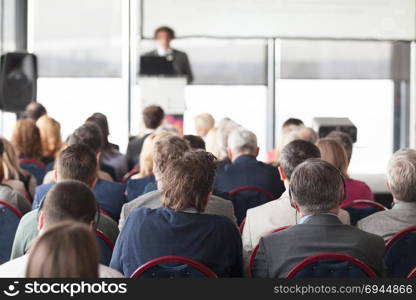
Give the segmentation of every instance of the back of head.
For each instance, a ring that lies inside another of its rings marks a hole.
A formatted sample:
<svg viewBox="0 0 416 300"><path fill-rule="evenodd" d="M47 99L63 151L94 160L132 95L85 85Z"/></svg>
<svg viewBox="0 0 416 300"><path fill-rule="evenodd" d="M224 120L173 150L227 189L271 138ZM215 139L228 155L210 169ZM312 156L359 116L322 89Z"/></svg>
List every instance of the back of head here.
<svg viewBox="0 0 416 300"><path fill-rule="evenodd" d="M33 119L35 121L39 119L42 116L47 114L46 108L41 104L36 102L29 103L26 107L24 114L25 118Z"/></svg>
<svg viewBox="0 0 416 300"><path fill-rule="evenodd" d="M206 150L206 147L205 142L200 136L190 135L184 135L184 137L183 137L189 144L192 149L195 149Z"/></svg>
<svg viewBox="0 0 416 300"><path fill-rule="evenodd" d="M159 106L153 105L146 107L143 111L142 116L143 114L143 121L146 128L151 129L155 129L159 127L162 123L163 120L165 116L164 110Z"/></svg>
<svg viewBox="0 0 416 300"><path fill-rule="evenodd" d="M94 221L97 213L97 203L94 195L90 188L84 183L74 180L67 180L55 184L48 192L43 202L40 210L44 217L44 224L45 228L52 226L62 221L68 220L80 222L89 225Z"/></svg>
<svg viewBox="0 0 416 300"><path fill-rule="evenodd" d="M302 126L291 132L292 140L296 139L300 139L308 141L312 143L316 143L317 139L318 141L318 137L317 133L311 128Z"/></svg>
<svg viewBox="0 0 416 300"><path fill-rule="evenodd" d="M76 129L73 134L72 133L68 140L68 145L78 144L82 144L86 145L95 153L100 152L103 145L103 139L101 131L98 126L92 123L86 123Z"/></svg>
<svg viewBox="0 0 416 300"><path fill-rule="evenodd" d="M197 115L195 118L195 128L198 135L202 137L205 137L208 132L213 128L215 124L215 120L211 114L207 113L202 113L204 114Z"/></svg>
<svg viewBox="0 0 416 300"><path fill-rule="evenodd" d="M389 162L388 166L387 175L387 179L389 187L394 199L406 202L416 202L416 150L407 148L399 150L395 152Z"/></svg>
<svg viewBox="0 0 416 300"><path fill-rule="evenodd" d="M36 241L30 252L26 272L26 277L31 278L87 278L91 279L98 278L99 259L100 255L96 239L94 235L86 225L74 222L63 222L52 227L41 235Z"/></svg>
<svg viewBox="0 0 416 300"><path fill-rule="evenodd" d="M343 147L336 140L328 138L324 138L319 140L316 144L320 150L322 159L330 163L338 169L342 173L344 177L348 178L348 160L347 155Z"/></svg>
<svg viewBox="0 0 416 300"><path fill-rule="evenodd" d="M19 157L23 157L36 159L40 159L42 156L42 150L40 132L34 121L30 119L23 119L16 122L13 132L12 139L12 143L16 150Z"/></svg>
<svg viewBox="0 0 416 300"><path fill-rule="evenodd" d="M59 122L52 118L46 115L44 115L37 120L36 125L39 129L41 138L42 150L42 157L54 157L55 155L60 149L62 145L61 136L61 128Z"/></svg>
<svg viewBox="0 0 416 300"><path fill-rule="evenodd" d="M192 150L187 152L181 157L168 163L166 169L161 178L161 182L163 199L163 205L171 208L176 211L181 211L187 209L195 209L199 212L204 212L207 202L209 193L212 191L216 169L215 158L212 154L201 150Z"/></svg>
<svg viewBox="0 0 416 300"><path fill-rule="evenodd" d="M224 118L219 121L216 134L217 136L217 140L219 148L219 154L218 159L222 160L223 159L227 157L228 138L229 138L230 133L235 129L241 126L234 121L228 118Z"/></svg>
<svg viewBox="0 0 416 300"><path fill-rule="evenodd" d="M327 162L319 159L309 159L296 167L292 174L290 182L290 186L289 190L293 201L295 201L300 210L304 215L328 212L339 207L342 199L343 187L343 183L342 176L339 171L334 166Z"/></svg>
<svg viewBox="0 0 416 300"><path fill-rule="evenodd" d="M4 147L4 151L2 157L2 162L4 173L4 178L7 179L19 179L19 173L20 169L17 158L17 155L13 146L8 140L1 136L0 140L1 140Z"/></svg>
<svg viewBox="0 0 416 300"><path fill-rule="evenodd" d="M153 155L154 171L155 174L162 174L165 170L168 163L181 157L190 149L187 141L180 137L173 135L169 135L171 136L166 136L159 139L154 145Z"/></svg>
<svg viewBox="0 0 416 300"><path fill-rule="evenodd" d="M348 162L350 162L352 156L353 146L353 142L350 136L346 133L339 131L332 131L325 137L330 138L336 140L337 142L343 146L346 153L347 154Z"/></svg>
<svg viewBox="0 0 416 300"><path fill-rule="evenodd" d="M90 122L96 125L101 130L102 136L104 141L107 141L107 138L109 134L109 127L107 118L104 114L100 113L95 113L89 117L86 121L87 123Z"/></svg>
<svg viewBox="0 0 416 300"><path fill-rule="evenodd" d="M295 118L291 118L287 119L282 125L282 129L283 128L290 126L303 126L304 124L302 120Z"/></svg>
<svg viewBox="0 0 416 300"><path fill-rule="evenodd" d="M80 181L88 185L92 185L96 178L97 172L97 159L95 155L87 145L81 144L74 144L69 146L60 153L58 160L57 168L59 179L63 180L67 180L71 179Z"/></svg>
<svg viewBox="0 0 416 300"><path fill-rule="evenodd" d="M230 134L228 138L228 146L233 155L244 154L257 155L258 148L257 139L256 135L252 132L242 127L240 127L233 130Z"/></svg>
<svg viewBox="0 0 416 300"><path fill-rule="evenodd" d="M315 158L320 158L321 154L319 148L313 144L307 141L301 140L295 140L286 145L283 149L280 155L280 165L289 181L294 170L298 165L302 163L308 159Z"/></svg>

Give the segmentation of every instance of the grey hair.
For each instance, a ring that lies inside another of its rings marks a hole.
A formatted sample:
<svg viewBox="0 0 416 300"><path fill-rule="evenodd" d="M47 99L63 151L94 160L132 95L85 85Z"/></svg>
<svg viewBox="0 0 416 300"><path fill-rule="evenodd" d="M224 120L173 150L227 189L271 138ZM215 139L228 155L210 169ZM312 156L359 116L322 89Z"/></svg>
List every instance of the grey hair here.
<svg viewBox="0 0 416 300"><path fill-rule="evenodd" d="M296 202L303 214L313 214L330 211L336 208L340 205L343 186L342 177L338 169L329 163L320 159L313 158L315 159L309 159L297 166L292 174L290 182L290 191L292 199Z"/></svg>
<svg viewBox="0 0 416 300"><path fill-rule="evenodd" d="M257 150L258 147L256 135L252 132L242 127L234 129L231 133L228 138L228 146L232 153L234 154L246 152L254 154Z"/></svg>
<svg viewBox="0 0 416 300"><path fill-rule="evenodd" d="M403 201L407 202L411 202L416 201L416 188L415 190L416 182L416 150L407 148L398 150L394 153L388 164L387 176L387 180L392 194L394 199Z"/></svg>
<svg viewBox="0 0 416 300"><path fill-rule="evenodd" d="M318 134L312 128L308 127L301 126L294 130L289 133L286 142L286 144L298 139L304 140L310 142L314 144L317 142L318 138Z"/></svg>
<svg viewBox="0 0 416 300"><path fill-rule="evenodd" d="M219 121L218 125L217 134L217 141L219 149L219 154L217 158L220 160L226 158L227 156L228 138L230 134L232 131L240 126L239 124L229 118L224 118Z"/></svg>

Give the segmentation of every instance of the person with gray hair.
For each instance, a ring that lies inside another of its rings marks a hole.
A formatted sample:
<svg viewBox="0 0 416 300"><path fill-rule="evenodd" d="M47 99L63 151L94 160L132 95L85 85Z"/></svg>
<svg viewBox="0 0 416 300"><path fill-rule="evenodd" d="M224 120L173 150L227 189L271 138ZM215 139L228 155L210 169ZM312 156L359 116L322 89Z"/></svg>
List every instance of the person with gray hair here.
<svg viewBox="0 0 416 300"><path fill-rule="evenodd" d="M285 189L277 168L256 160L259 152L256 135L252 131L239 127L232 131L228 138L228 144L227 151L231 164L227 164L217 170L215 186L215 190L225 193L237 188L245 186L254 186L269 192L275 199L279 198ZM237 201L234 204L235 209L238 210ZM244 218L246 208L242 213ZM264 204L265 201L256 205Z"/></svg>
<svg viewBox="0 0 416 300"><path fill-rule="evenodd" d="M309 159L296 167L291 176L289 191L292 205L298 212L300 216L299 224L289 228L261 238L253 269L254 277L270 278L285 277L294 266L307 257L326 252L333 252L350 255L360 260L369 266L381 277L384 272L383 264L384 248L384 241L379 236L362 231L354 227L342 224L337 215L339 211L339 205L343 197L343 179L339 171L329 163L319 159Z"/></svg>
<svg viewBox="0 0 416 300"><path fill-rule="evenodd" d="M317 133L316 133L314 129L313 129L309 127L301 126L296 129L290 132L287 137L285 144L286 144L294 140L300 139L303 140L308 141L315 144L319 138Z"/></svg>
<svg viewBox="0 0 416 300"><path fill-rule="evenodd" d="M359 221L357 225L362 230L379 235L386 241L396 233L409 227L416 225L416 149L403 148L394 153L388 164L387 173L387 184L392 194L394 200L392 209L373 214Z"/></svg>

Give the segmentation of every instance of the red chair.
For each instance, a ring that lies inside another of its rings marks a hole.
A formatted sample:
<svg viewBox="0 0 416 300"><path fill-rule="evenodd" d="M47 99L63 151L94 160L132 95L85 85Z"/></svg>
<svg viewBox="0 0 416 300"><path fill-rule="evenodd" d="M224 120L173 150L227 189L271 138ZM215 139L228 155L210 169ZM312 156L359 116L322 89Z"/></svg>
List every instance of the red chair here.
<svg viewBox="0 0 416 300"><path fill-rule="evenodd" d="M323 253L311 256L303 260L290 270L286 276L286 278L374 278L378 277L372 269L360 260L349 255L337 253Z"/></svg>
<svg viewBox="0 0 416 300"><path fill-rule="evenodd" d="M219 278L216 274L208 268L202 264L194 260L188 258L177 256L165 256L156 258L144 264L137 269L131 276L131 278L137 278L141 277L152 278L177 278L196 277ZM167 264L173 264L180 264L172 267L162 265Z"/></svg>
<svg viewBox="0 0 416 300"><path fill-rule="evenodd" d="M407 277L408 278L416 278L416 268L414 268L409 274Z"/></svg>
<svg viewBox="0 0 416 300"><path fill-rule="evenodd" d="M259 244L257 244L253 250L253 251L250 257L249 262L247 273L249 278L252 278L252 271L257 253L259 248ZM265 235L269 235L273 233L278 232L285 229L289 228L291 226L284 226L273 230L267 234Z"/></svg>
<svg viewBox="0 0 416 300"><path fill-rule="evenodd" d="M241 224L246 215L247 210L254 207L261 205L275 199L275 197L269 192L258 187L254 186L244 186L237 188L230 191L228 193L231 197L231 201L233 202L235 215L237 219L237 223Z"/></svg>
<svg viewBox="0 0 416 300"><path fill-rule="evenodd" d="M379 203L374 201L368 200L354 200L354 201L344 204L343 204L339 207L343 209L350 207L354 207L361 206L359 207L368 206L373 207L379 209L379 211L388 210L386 207Z"/></svg>
<svg viewBox="0 0 416 300"><path fill-rule="evenodd" d="M350 221L351 225L356 225L358 221L368 216L377 212L387 210L387 208L381 204L374 201L366 200L356 200L346 204L342 204L340 207L348 212L350 216Z"/></svg>
<svg viewBox="0 0 416 300"><path fill-rule="evenodd" d="M16 231L21 218L23 215L19 210L7 202L3 201L0 201L0 229L1 227L0 234L0 264L4 263L10 259L11 252Z"/></svg>
<svg viewBox="0 0 416 300"><path fill-rule="evenodd" d="M239 227L240 234L242 234L244 229L245 221L246 223L246 218L244 218L240 224Z"/></svg>
<svg viewBox="0 0 416 300"><path fill-rule="evenodd" d="M121 183L126 184L129 179L133 176L139 173L140 172L140 168L137 164L135 167L126 174L124 175L122 180Z"/></svg>
<svg viewBox="0 0 416 300"><path fill-rule="evenodd" d="M108 266L110 263L113 251L115 245L114 244L107 235L106 235L101 231L97 229L96 231L97 241L99 245L101 256L101 263Z"/></svg>
<svg viewBox="0 0 416 300"><path fill-rule="evenodd" d="M408 276L412 269L416 267L416 258L414 254L416 247L416 226L412 226L401 231L392 236L385 244L385 255L384 260L386 268L386 277L404 278Z"/></svg>
<svg viewBox="0 0 416 300"><path fill-rule="evenodd" d="M101 208L99 210L101 214L106 216L112 219L113 221L113 219L110 214Z"/></svg>

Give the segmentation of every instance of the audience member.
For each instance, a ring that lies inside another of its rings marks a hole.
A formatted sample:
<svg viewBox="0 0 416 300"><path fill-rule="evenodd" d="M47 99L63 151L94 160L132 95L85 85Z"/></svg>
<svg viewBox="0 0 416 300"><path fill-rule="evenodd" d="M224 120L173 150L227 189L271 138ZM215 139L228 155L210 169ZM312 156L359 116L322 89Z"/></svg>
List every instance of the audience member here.
<svg viewBox="0 0 416 300"><path fill-rule="evenodd" d="M342 224L338 218L339 204L343 196L343 179L339 170L327 162L319 159L309 159L296 167L291 177L289 190L292 204L301 216L299 224L278 232L261 238L253 269L254 277L274 278L286 276L289 270L302 260L313 255L325 252L335 252L350 255L362 261L369 266L380 276L384 273L383 267L384 245L383 239L376 235L370 234L351 226Z"/></svg>
<svg viewBox="0 0 416 300"><path fill-rule="evenodd" d="M349 164L351 160L353 149L353 142L351 138L348 134L341 131L331 131L326 137L326 138L330 138L336 140L344 149L347 155L348 163Z"/></svg>
<svg viewBox="0 0 416 300"><path fill-rule="evenodd" d="M158 128L162 123L164 119L165 115L163 109L159 106L152 105L145 108L142 113L142 116L145 128L144 135L139 137L132 138L129 142L127 149L126 157L128 164L129 169L132 169L138 162L139 156L142 150L143 144L146 138Z"/></svg>
<svg viewBox="0 0 416 300"><path fill-rule="evenodd" d="M81 222L89 226L91 231L95 233L95 226L100 230L104 229L103 225L106 221L103 216L97 218L99 224L96 224L97 206L95 198L88 186L81 182L73 180L69 180L60 182L53 186L48 193L39 211L31 212L30 223L24 218L30 214L24 216L20 223L16 234L15 241L21 237L21 230L33 227L39 230L39 237L42 237L45 231L59 223L64 221ZM18 256L12 256L12 260L0 266L0 277L24 277L29 256L27 251ZM99 265L99 272L101 277L121 277L121 274L105 266ZM74 243L68 245L65 241L65 246L74 250L80 247L87 248L92 246L86 241L80 245ZM77 264L77 261L71 261L71 256L66 257L66 264ZM51 248L59 247L64 241L60 239L56 239L56 245ZM31 247L32 243L36 238L36 234L28 243L28 249ZM59 268L59 272L64 272L59 261L59 264L53 267ZM38 258L40 263L46 263L46 260ZM95 264L95 257L91 257ZM70 268L76 266L67 266ZM31 248L30 252L34 251Z"/></svg>
<svg viewBox="0 0 416 300"><path fill-rule="evenodd" d="M184 135L184 137L183 137L189 144L192 149L197 149L206 150L206 145L204 139L203 140L200 136L190 135Z"/></svg>
<svg viewBox="0 0 416 300"><path fill-rule="evenodd" d="M276 198L280 197L285 189L279 175L278 169L272 166L262 163L255 158L258 156L259 150L255 134L241 127L239 127L231 132L228 139L228 157L232 163L226 165L218 170L215 183L215 189L224 192L228 192L236 188L244 186L255 186L271 193Z"/></svg>
<svg viewBox="0 0 416 300"><path fill-rule="evenodd" d="M285 142L286 144L294 140L299 139L303 140L308 141L315 144L319 138L317 133L312 128L303 126L300 126L292 130L288 133L287 138Z"/></svg>
<svg viewBox="0 0 416 300"><path fill-rule="evenodd" d="M53 164L56 158L57 154L60 150L62 146L61 133L61 128L59 123L54 119L46 115L44 115L37 120L36 125L39 129L40 133L42 149L42 162L47 166L49 170L53 169Z"/></svg>
<svg viewBox="0 0 416 300"><path fill-rule="evenodd" d="M230 160L227 154L228 154L228 140L229 136L233 130L241 126L234 121L228 118L224 118L219 121L217 129L217 134L216 132L219 152L217 158L220 163L220 167L230 163Z"/></svg>
<svg viewBox="0 0 416 300"><path fill-rule="evenodd" d="M34 176L38 185L42 184L43 178L47 171L47 167L40 161L42 157L42 146L41 141L40 132L33 120L27 119L17 121L13 132L12 139L12 143L16 151L19 158L19 163L21 168L25 170Z"/></svg>
<svg viewBox="0 0 416 300"><path fill-rule="evenodd" d="M196 116L194 120L195 122L195 128L197 135L203 138L205 138L209 131L213 128L215 124L215 120L211 114L207 113L203 113Z"/></svg>
<svg viewBox="0 0 416 300"><path fill-rule="evenodd" d="M211 129L205 137L204 141L206 146L206 151L212 153L218 160L221 156L221 150L219 140L219 130L216 126L215 128Z"/></svg>
<svg viewBox="0 0 416 300"><path fill-rule="evenodd" d="M127 181L126 190L127 197L127 201L130 201L142 195L145 191L147 186L156 184L156 180L154 175L153 166L153 156L154 144L161 138L166 136L170 136L173 134L166 132L162 132L157 134L153 133L144 141L142 150L140 156L140 172ZM151 190L158 189L157 188L151 188Z"/></svg>
<svg viewBox="0 0 416 300"><path fill-rule="evenodd" d="M396 233L409 227L416 225L416 192L415 188L416 184L416 150L412 149L402 149L395 152L388 165L387 174L387 184L393 196L394 201L392 209L373 214L359 221L357 225L362 230L379 235L386 241Z"/></svg>
<svg viewBox="0 0 416 300"><path fill-rule="evenodd" d="M103 143L101 151L101 169L109 171L115 181L121 181L124 175L128 172L128 168L126 158L119 152L119 148L117 145L113 144L108 141L108 136L110 135L108 123L107 118L104 114L100 113L95 113L87 119L87 122L91 122L99 127L102 133Z"/></svg>
<svg viewBox="0 0 416 300"><path fill-rule="evenodd" d="M189 144L182 138L174 135L170 135L161 138L154 144L153 157L153 169L158 188L160 189L160 178L162 177L168 163L174 160L181 158L189 149ZM122 208L119 223L119 228L122 228L129 214L139 207L143 207L155 209L162 206L161 193L159 190L154 190L143 195L125 204ZM234 208L231 201L223 199L212 194L204 211L206 214L213 214L226 216L235 222Z"/></svg>
<svg viewBox="0 0 416 300"><path fill-rule="evenodd" d="M295 131L301 127L305 126L304 125L303 121L299 119L293 118L288 118L282 125L280 133L279 133L277 149L274 149L268 153L268 158L267 162L275 166L279 166L280 157L280 153L282 150L290 141L288 140L292 131Z"/></svg>
<svg viewBox="0 0 416 300"><path fill-rule="evenodd" d="M35 177L26 171L25 171L20 168L18 158L13 146L7 139L1 137L0 139L4 147L4 150L2 158L2 163L4 174L4 179L6 182L13 181L18 181L22 182L31 202L34 196L35 192L36 184L37 186Z"/></svg>
<svg viewBox="0 0 416 300"><path fill-rule="evenodd" d="M81 223L71 222L62 222L45 231L36 241L31 250L27 261L26 278L74 278L91 279L98 278L99 260L100 255L96 239L89 227Z"/></svg>
<svg viewBox="0 0 416 300"><path fill-rule="evenodd" d="M36 122L40 117L47 114L47 111L45 107L41 104L37 102L31 102L31 103L27 105L24 113L24 117L30 119L31 119Z"/></svg>
<svg viewBox="0 0 416 300"><path fill-rule="evenodd" d="M215 159L213 155L201 150L187 152L180 157L166 161L166 166L162 176L158 178L160 184L163 202L163 207L154 209L146 208L135 209L128 218L117 240L110 266L120 271L126 276L130 276L135 270L139 266L154 258L169 255L183 256L199 261L221 277L237 277L242 275L241 239L235 224L225 217L211 214L203 214L210 199L215 175ZM142 242L152 240L148 243Z"/></svg>
<svg viewBox="0 0 416 300"><path fill-rule="evenodd" d="M348 204L355 200L373 200L373 195L371 190L367 184L361 181L350 178L348 174L348 158L346 153L344 149L340 143L333 139L325 138L320 140L316 143L321 152L322 159L330 163L336 167L340 171L343 176L345 180L346 190L346 197L342 204Z"/></svg>
<svg viewBox="0 0 416 300"><path fill-rule="evenodd" d="M279 199L272 201L260 206L247 210L247 213L244 228L242 235L245 262L247 262L253 250L258 244L261 237L268 234L273 230L285 226L289 226L297 224L300 220L300 216L295 209L291 205L288 189L293 171L300 164L308 159L315 158L317 159L321 157L320 150L315 145L307 141L301 140L295 140L284 147L281 153L281 157L279 169L281 179L283 180L286 190ZM340 209L338 215L342 223L346 224L350 224L349 214L344 210Z"/></svg>

